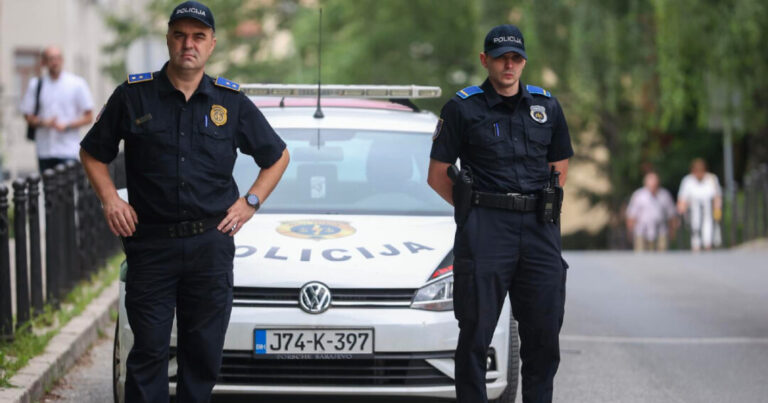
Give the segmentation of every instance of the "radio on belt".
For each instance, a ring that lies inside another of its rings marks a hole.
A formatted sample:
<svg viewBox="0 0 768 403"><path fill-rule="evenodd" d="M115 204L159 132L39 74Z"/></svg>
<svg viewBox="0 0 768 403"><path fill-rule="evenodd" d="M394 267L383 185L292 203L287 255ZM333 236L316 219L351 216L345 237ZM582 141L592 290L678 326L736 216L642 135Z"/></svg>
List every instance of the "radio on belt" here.
<svg viewBox="0 0 768 403"><path fill-rule="evenodd" d="M554 170L556 169L552 165L550 172L550 177L546 187L540 191L539 202L537 208L537 212L538 220L543 223L552 223L559 224L559 220L560 216L563 198L563 190L559 183L560 172Z"/></svg>

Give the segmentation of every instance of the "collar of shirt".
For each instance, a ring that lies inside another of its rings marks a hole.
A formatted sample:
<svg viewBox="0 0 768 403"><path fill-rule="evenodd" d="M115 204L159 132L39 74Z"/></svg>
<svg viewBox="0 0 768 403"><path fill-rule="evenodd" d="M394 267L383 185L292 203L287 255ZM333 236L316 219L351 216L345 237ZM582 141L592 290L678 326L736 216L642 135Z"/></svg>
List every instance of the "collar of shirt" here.
<svg viewBox="0 0 768 403"><path fill-rule="evenodd" d="M155 74L155 78L158 83L158 87L160 95L167 95L179 91L179 90L175 88L168 78L167 73L167 67L168 63L167 61L160 71ZM206 74L204 74L195 92L192 97L199 93L211 97L214 92L214 87L212 83L212 78Z"/></svg>
<svg viewBox="0 0 768 403"><path fill-rule="evenodd" d="M69 73L66 71L62 70L57 78L54 79L50 74L51 73L47 73L42 75L43 79L44 84L55 84L61 82L66 82L69 77Z"/></svg>
<svg viewBox="0 0 768 403"><path fill-rule="evenodd" d="M487 78L480 87L484 90L483 94L490 109L499 104L504 102L490 82ZM522 94L522 98L529 100L532 99L532 95L527 91L525 84L521 81L519 81L519 90Z"/></svg>

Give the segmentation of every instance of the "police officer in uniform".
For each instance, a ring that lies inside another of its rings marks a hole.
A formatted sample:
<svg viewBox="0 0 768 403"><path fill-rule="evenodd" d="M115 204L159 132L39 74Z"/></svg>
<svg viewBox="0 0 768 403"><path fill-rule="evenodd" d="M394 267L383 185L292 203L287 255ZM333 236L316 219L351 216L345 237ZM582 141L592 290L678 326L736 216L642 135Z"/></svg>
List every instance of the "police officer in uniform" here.
<svg viewBox="0 0 768 403"><path fill-rule="evenodd" d="M566 262L561 258L561 245L558 221L558 201L550 198L565 182L569 159L573 154L568 128L559 102L546 89L524 84L519 80L527 61L522 33L513 24L494 27L487 35L480 61L489 73L483 85L462 89L443 107L432 147L428 182L433 189L456 208L457 227L454 250L454 312L459 322L460 334L455 358L457 399L459 403L486 402L486 363L488 350L505 297L509 293L514 317L518 320L521 342L522 376L522 393L524 402L551 402L553 390L553 379L559 364L559 336L564 310ZM459 158L462 170L455 186L446 172ZM555 183L551 168L560 173L559 183ZM467 192L459 192L461 183L470 185Z"/></svg>
<svg viewBox="0 0 768 403"><path fill-rule="evenodd" d="M170 335L175 311L177 322L177 397L180 402L208 402L219 372L224 338L230 317L232 299L234 244L232 236L249 220L278 183L289 161L285 145L252 102L239 91L239 85L223 78L214 79L204 73L204 67L216 44L214 17L210 9L201 3L190 1L177 5L170 17L167 34L169 60L159 72L128 75L128 80L115 90L93 127L81 143L81 158L88 176L102 203L105 217L112 231L123 238L128 265L125 303L129 322L134 335L134 344L127 358L126 402L169 402L168 360ZM253 185L241 196L232 176L237 148L253 157L261 169ZM121 139L124 144L129 204L119 198L106 165L116 157Z"/></svg>

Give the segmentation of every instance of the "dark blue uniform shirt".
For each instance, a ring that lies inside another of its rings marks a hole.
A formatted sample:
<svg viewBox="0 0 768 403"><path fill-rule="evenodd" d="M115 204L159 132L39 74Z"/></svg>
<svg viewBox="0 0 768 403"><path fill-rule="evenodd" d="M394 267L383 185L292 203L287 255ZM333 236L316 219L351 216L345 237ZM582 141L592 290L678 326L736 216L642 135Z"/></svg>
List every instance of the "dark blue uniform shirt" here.
<svg viewBox="0 0 768 403"><path fill-rule="evenodd" d="M225 213L240 195L232 175L238 148L244 153L252 156L261 169L269 167L281 157L285 145L250 99L240 92L229 88L217 86L211 77L204 75L195 93L186 102L184 94L171 84L166 74L167 65L143 82L124 83L117 88L108 101L100 116L81 143L84 150L101 162L109 163L118 155L120 140L124 141L127 186L130 202L137 213L140 223L148 224L177 222L212 217Z"/></svg>
<svg viewBox="0 0 768 403"><path fill-rule="evenodd" d="M574 155L566 121L558 101L546 91L533 87L537 93L532 93L520 82L521 96L516 107L506 104L487 79L480 87L481 91L461 91L447 102L441 112L441 120L437 126L430 157L438 161L453 164L459 158L462 165L471 167L474 177L474 190L498 193L534 193L545 187L549 176L548 163L566 159Z"/></svg>

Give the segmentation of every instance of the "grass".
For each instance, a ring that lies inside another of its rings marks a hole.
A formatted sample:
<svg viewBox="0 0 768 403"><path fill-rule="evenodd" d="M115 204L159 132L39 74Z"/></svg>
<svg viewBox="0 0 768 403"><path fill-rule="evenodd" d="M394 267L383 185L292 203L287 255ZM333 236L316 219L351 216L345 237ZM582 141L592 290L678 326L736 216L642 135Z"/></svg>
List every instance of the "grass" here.
<svg viewBox="0 0 768 403"><path fill-rule="evenodd" d="M0 387L12 387L10 380L13 375L27 364L30 359L42 353L50 340L73 318L80 314L104 289L118 279L120 271L120 264L123 259L123 255L119 254L108 260L106 267L94 274L88 279L80 282L62 301L60 309L56 310L50 305L46 305L42 313L33 317L29 322L16 331L14 340L9 342L0 342Z"/></svg>
<svg viewBox="0 0 768 403"><path fill-rule="evenodd" d="M15 238L14 217L14 209L11 207L9 207L7 213L8 218L7 222L8 228L9 239L13 239ZM9 196L9 200L10 202L10 197ZM11 205L10 203L8 204Z"/></svg>

